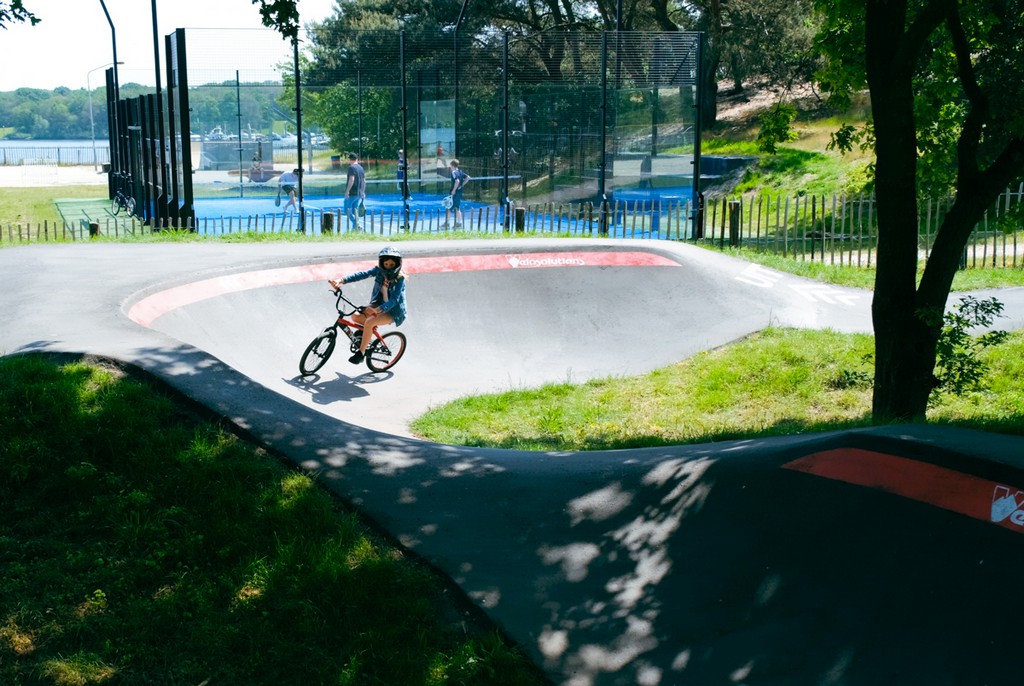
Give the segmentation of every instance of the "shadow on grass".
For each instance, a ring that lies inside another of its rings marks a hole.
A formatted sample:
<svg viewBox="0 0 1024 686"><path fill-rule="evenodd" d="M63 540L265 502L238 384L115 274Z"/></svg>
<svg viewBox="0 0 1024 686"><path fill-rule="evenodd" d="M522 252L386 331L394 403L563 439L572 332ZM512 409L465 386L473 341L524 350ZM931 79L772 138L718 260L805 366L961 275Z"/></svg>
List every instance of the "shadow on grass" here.
<svg viewBox="0 0 1024 686"><path fill-rule="evenodd" d="M230 389L240 400L225 416L275 414L275 423L253 431L307 440L316 450L284 452L370 515L376 510L413 551L429 552L437 564L518 636L552 675L584 675L592 683L654 683L650 674L666 674L664 683L731 684L739 664L764 682L877 684L877 674L928 672L916 683L938 683L952 672L990 683L1010 683L1020 670L1013 613L1005 613L1005 594L1021 565L1021 547L1006 545L1003 529L918 508L882 492L864 492L779 466L811 452L863 444L843 433L794 441L745 441L746 445L702 445L572 459L430 445L324 421L302 406L284 412L269 391L186 349L155 349L152 361L186 361L193 378L176 377L177 385L220 408L208 389ZM8 369L0 366L0 429L6 437L27 418L35 439L16 446L33 480L64 484L61 517L36 498L44 550L11 545L24 539L19 518L0 520L0 607L18 608L0 628L0 641L27 640L20 669L60 659L81 671L115 668L134 683L382 683L535 684L503 661L515 655L490 638L472 641L448 633L466 617L450 607L437 619L424 621L425 606L440 603L433 584L414 569L395 567L407 555L328 518L319 490L293 469L251 473L245 455L216 431L186 432L177 450L158 452L142 427L158 423L163 434L172 434L181 406L126 403L132 412L112 412L120 384L75 377L82 397L71 404L46 395L60 379L35 368L8 387ZM779 420L769 430L787 434L857 426ZM62 455L47 448L46 433L65 435L76 452ZM0 482L0 502L35 485ZM63 624L51 630L41 608L54 608ZM71 477L89 482L89 498L66 484ZM162 483L154 483L152 462L165 464ZM0 670L0 683L32 681L8 676ZM723 431L710 438L721 441L741 435ZM59 566L72 556L74 576ZM391 594L413 593L404 604Z"/></svg>
<svg viewBox="0 0 1024 686"><path fill-rule="evenodd" d="M809 422L797 419L787 419L779 421L769 427L757 431L725 430L703 434L694 437L666 436L653 434L629 436L624 438L612 437L604 434L583 432L575 435L570 442L558 435L525 435L517 434L492 440L477 436L469 437L460 444L465 446L540 451L594 451L660 447L686 445L696 445L726 441L758 439L869 427L872 423L869 414L859 418L841 422Z"/></svg>
<svg viewBox="0 0 1024 686"><path fill-rule="evenodd" d="M393 547L309 477L280 463L265 451L239 440L228 428L113 364L31 354L0 359L0 522L0 607L8 608L0 635L0 654L12 650L0 663L0 683L28 683L41 675L60 683L90 683L108 679L151 684L208 683L261 684L371 683L428 683L432 675L465 683L544 684L533 666L453 600L446 582Z"/></svg>

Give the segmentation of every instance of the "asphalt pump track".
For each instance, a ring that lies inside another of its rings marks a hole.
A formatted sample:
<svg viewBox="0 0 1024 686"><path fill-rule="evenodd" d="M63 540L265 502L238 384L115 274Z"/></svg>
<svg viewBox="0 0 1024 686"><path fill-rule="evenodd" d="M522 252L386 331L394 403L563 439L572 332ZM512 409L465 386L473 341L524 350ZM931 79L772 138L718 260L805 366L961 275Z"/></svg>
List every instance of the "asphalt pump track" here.
<svg viewBox="0 0 1024 686"><path fill-rule="evenodd" d="M0 353L61 352L116 358L163 380L292 460L450 578L560 685L619 684L1015 684L1020 682L1019 578L1024 565L1024 439L930 426L904 426L697 445L580 453L494 450L434 444L411 437L407 422L427 408L467 394L643 373L774 325L870 332L870 293L812 282L686 245L637 241L512 240L402 243L409 280L408 351L393 371L375 375L349 364L341 350L313 377L298 376L297 361L305 346L335 315L326 280L371 265L376 244L30 246L0 251L0 281L9 295L0 311ZM1024 327L1022 288L998 292L1007 309L1000 328ZM357 302L368 294L368 281L346 289Z"/></svg>

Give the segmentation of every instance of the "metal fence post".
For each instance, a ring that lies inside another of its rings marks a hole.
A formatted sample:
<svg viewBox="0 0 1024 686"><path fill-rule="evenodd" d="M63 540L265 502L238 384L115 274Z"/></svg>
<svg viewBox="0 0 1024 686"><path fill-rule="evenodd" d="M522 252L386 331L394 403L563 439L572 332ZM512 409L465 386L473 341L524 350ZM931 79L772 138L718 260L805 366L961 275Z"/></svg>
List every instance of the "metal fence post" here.
<svg viewBox="0 0 1024 686"><path fill-rule="evenodd" d="M729 202L729 245L732 247L739 247L740 243L740 213L741 203L737 200L733 200Z"/></svg>
<svg viewBox="0 0 1024 686"><path fill-rule="evenodd" d="M601 51L601 101L600 110L601 114L600 131L600 151L599 166L598 195L601 200L601 209L599 223L599 235L605 236L609 234L608 215L608 204L606 192L607 139L607 32L602 32Z"/></svg>
<svg viewBox="0 0 1024 686"><path fill-rule="evenodd" d="M515 229L516 233L522 233L525 231L526 217L526 207L517 207L514 209L515 217Z"/></svg>

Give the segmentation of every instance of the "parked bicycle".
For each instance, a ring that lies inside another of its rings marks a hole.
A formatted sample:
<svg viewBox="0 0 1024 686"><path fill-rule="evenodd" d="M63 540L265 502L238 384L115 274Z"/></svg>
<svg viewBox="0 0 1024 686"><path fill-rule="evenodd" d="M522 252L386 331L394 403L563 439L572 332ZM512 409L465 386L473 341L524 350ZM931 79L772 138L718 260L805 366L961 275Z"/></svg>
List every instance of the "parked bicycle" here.
<svg viewBox="0 0 1024 686"><path fill-rule="evenodd" d="M346 318L357 312L362 313L365 308L354 304L343 295L341 288L332 288L336 298L335 306L338 313L337 319L308 344L298 364L301 375L306 376L314 374L326 363L335 349L340 331L349 339L351 353L359 350L363 328L359 324ZM380 372L388 370L398 362L404 354L407 341L406 336L398 331L391 331L381 334L375 326L370 334L375 338L365 350L365 363L372 372ZM345 304L352 309L346 311Z"/></svg>
<svg viewBox="0 0 1024 686"><path fill-rule="evenodd" d="M112 214L117 216L123 208L130 215L135 215L136 203L134 198L124 190L130 186L130 176L125 173L115 173L115 194L112 200Z"/></svg>

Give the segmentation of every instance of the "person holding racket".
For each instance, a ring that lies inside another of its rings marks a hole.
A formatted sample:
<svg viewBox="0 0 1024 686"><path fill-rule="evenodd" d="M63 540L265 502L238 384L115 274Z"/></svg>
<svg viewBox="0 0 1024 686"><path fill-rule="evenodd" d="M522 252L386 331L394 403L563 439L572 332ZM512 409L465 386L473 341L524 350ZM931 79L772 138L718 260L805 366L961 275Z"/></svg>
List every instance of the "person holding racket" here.
<svg viewBox="0 0 1024 686"><path fill-rule="evenodd" d="M462 227L462 214L461 209L462 191L466 184L471 180L469 175L459 168L459 160L453 159L449 162L450 174L452 185L450 192L451 204L444 203L446 211L444 228L449 228L449 218L453 212L455 220L454 227L457 229Z"/></svg>
<svg viewBox="0 0 1024 686"><path fill-rule="evenodd" d="M287 195L288 199L283 210L286 214L290 208L297 209L296 197L296 192L300 171L299 169L293 169L292 171L283 173L279 178L279 187L275 203L276 206L280 206L282 192Z"/></svg>

